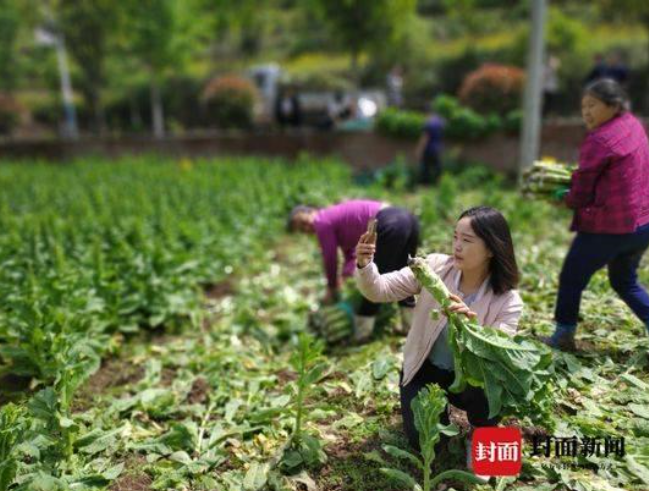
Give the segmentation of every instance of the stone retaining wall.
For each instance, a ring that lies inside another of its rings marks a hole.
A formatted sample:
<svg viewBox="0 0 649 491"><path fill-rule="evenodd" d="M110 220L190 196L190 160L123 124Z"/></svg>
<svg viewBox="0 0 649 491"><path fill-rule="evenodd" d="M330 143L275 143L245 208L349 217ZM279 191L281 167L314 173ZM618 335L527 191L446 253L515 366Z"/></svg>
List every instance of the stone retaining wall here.
<svg viewBox="0 0 649 491"><path fill-rule="evenodd" d="M175 156L212 156L245 155L274 156L292 159L305 152L315 156L338 156L359 171L377 168L385 165L401 155L412 162L415 141L394 139L371 133L295 131L280 133L231 133L215 132L173 136L160 140L148 137L86 138L73 142L54 140L26 141L10 141L0 144L0 158L40 158L57 162L63 162L73 158L91 155L114 157L127 154L152 153ZM448 154L466 161L482 162L497 170L509 173L515 172L519 154L519 140L514 135L496 134L485 139L474 141L449 141L445 143L445 150ZM584 134L582 125L574 123L546 124L543 131L541 156L554 156L560 160L576 161L579 144Z"/></svg>

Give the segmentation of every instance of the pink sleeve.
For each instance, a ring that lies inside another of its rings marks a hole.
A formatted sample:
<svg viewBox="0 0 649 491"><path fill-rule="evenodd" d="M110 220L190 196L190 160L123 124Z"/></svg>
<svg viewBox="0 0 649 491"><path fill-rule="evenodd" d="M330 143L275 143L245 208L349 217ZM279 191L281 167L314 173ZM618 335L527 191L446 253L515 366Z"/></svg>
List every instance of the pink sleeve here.
<svg viewBox="0 0 649 491"><path fill-rule="evenodd" d="M337 242L333 228L330 224L322 224L317 233L318 238L322 252L324 268L328 286L334 290L337 286L338 267L337 246Z"/></svg>
<svg viewBox="0 0 649 491"><path fill-rule="evenodd" d="M524 305L522 300L518 292L514 291L510 298L505 302L492 326L503 331L512 336L516 334L518 328L518 324Z"/></svg>
<svg viewBox="0 0 649 491"><path fill-rule="evenodd" d="M381 275L375 263L371 263L363 268L356 268L355 276L357 285L362 294L369 300L373 302L389 302L402 300L420 292L421 287L409 267L405 267L400 270Z"/></svg>

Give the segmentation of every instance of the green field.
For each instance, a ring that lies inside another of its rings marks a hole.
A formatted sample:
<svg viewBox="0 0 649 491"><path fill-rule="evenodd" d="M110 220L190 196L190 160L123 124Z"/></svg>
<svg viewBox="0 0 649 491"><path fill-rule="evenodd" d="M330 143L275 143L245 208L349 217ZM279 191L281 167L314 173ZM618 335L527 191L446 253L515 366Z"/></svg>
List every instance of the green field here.
<svg viewBox="0 0 649 491"><path fill-rule="evenodd" d="M392 332L391 310L386 306L380 331L368 345L331 347L320 358L322 372L305 390L304 432L321 444L324 453L312 462L287 464L287 445L294 430L296 388L303 380L295 370L300 334L307 330L307 315L317 307L325 285L316 239L285 235L285 213L298 203L328 204L349 197L378 197L412 209L422 221L423 252L448 252L457 215L468 206L483 204L498 207L510 221L523 280L520 289L526 305L519 332L532 337L550 333L558 273L570 240L568 211L521 197L512 184L478 166L447 173L437 188L413 192L376 183L359 187L343 164L304 157L293 163L253 159L175 161L144 157L111 161L87 159L62 166L6 161L0 168L0 290L3 300L0 321L0 490L264 490L383 491L401 489L378 469L393 466L420 478L417 470L385 453L383 445L405 446L399 415L398 379L404 338ZM521 426L526 436L545 433L558 437L625 437L625 457L532 458L530 445L524 446L523 472L517 480L499 482L500 490L649 490L649 352L646 331L610 288L604 271L594 277L584 297L577 355L555 353L551 408L543 428L532 425L533 414L504 422ZM435 463L435 471L464 467L463 437L459 434ZM464 413L453 411L453 420L466 431ZM457 482L455 489L493 489L490 485L466 487ZM649 284L646 262L639 274Z"/></svg>

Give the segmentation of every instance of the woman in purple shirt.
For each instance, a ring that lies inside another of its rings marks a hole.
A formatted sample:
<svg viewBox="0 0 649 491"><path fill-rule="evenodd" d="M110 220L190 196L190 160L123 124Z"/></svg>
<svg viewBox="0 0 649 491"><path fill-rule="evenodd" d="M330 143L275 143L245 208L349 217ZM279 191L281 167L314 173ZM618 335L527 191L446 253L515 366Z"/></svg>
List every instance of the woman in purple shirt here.
<svg viewBox="0 0 649 491"><path fill-rule="evenodd" d="M649 330L649 294L638 281L637 270L643 255L649 246L649 145L643 125L629 112L627 96L617 82L603 78L587 86L582 99L582 117L589 131L580 149L579 165L572 177L570 189L563 199L574 212L571 230L577 232L561 270L555 314L556 328L552 336L542 340L553 347L569 351L575 350L574 336L576 329L582 293L594 273L606 265L611 286Z"/></svg>
<svg viewBox="0 0 649 491"><path fill-rule="evenodd" d="M327 293L324 299L325 304L338 300L341 279L338 274L338 248L342 250L344 257L342 277L350 277L354 274L356 254L355 249L362 234L366 232L369 220L373 218L377 218L377 242L383 249L375 261L380 272L385 273L406 267L408 255L415 256L419 240L419 224L415 216L406 210L377 201L367 200L350 200L321 209L307 206L297 206L290 214L288 225L289 231L297 231L317 236L323 256L324 269L327 279ZM355 339L360 342L367 340L373 333L375 318L381 305L364 299L354 317ZM415 301L413 296L400 301L402 321L405 331L409 326Z"/></svg>

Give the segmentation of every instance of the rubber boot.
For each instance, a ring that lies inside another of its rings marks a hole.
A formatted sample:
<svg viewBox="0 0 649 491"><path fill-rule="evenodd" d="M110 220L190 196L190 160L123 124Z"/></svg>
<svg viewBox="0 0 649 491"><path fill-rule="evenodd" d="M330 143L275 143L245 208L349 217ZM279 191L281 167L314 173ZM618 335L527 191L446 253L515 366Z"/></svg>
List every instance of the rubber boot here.
<svg viewBox="0 0 649 491"><path fill-rule="evenodd" d="M399 306L400 314L400 326L397 330L398 333L402 335L407 335L412 325L413 318L414 312L414 307L407 307Z"/></svg>
<svg viewBox="0 0 649 491"><path fill-rule="evenodd" d="M576 351L576 346L574 337L577 326L557 323L555 331L551 337L542 337L541 341L552 348L562 350L560 351L572 352Z"/></svg>
<svg viewBox="0 0 649 491"><path fill-rule="evenodd" d="M362 316L354 315L354 334L353 338L356 343L363 343L367 341L372 337L376 318L373 316Z"/></svg>

